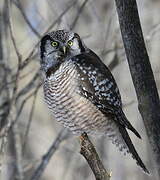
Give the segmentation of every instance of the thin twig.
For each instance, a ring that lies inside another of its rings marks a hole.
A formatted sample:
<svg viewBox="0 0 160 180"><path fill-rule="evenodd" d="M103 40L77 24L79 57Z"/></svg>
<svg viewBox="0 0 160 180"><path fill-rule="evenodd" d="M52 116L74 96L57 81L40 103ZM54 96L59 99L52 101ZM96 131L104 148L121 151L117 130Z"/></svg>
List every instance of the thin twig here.
<svg viewBox="0 0 160 180"><path fill-rule="evenodd" d="M15 125L13 124L17 122L20 115L24 107L24 106L29 99L36 94L40 87L41 87L41 83L39 83L33 92L30 94L23 100L17 113L16 116L15 120L12 122L10 126L11 126Z"/></svg>
<svg viewBox="0 0 160 180"><path fill-rule="evenodd" d="M108 69L109 67L110 71L113 71L115 67L117 67L119 61L118 60L118 56L116 51L112 60L108 66Z"/></svg>
<svg viewBox="0 0 160 180"><path fill-rule="evenodd" d="M65 139L66 139L67 133L64 129L62 129L57 136L57 137L49 149L47 153L43 156L40 164L36 170L35 171L30 180L39 180L42 174L47 166L49 162L49 161L55 152L58 148L61 142Z"/></svg>
<svg viewBox="0 0 160 180"><path fill-rule="evenodd" d="M22 6L20 1L18 0L16 1L18 2L13 1L16 6L20 11L23 17L27 24L35 35L39 38L41 38L41 36L39 32L34 28L26 15L24 10Z"/></svg>
<svg viewBox="0 0 160 180"><path fill-rule="evenodd" d="M23 174L22 159L22 147L21 143L20 132L18 131L18 127L16 123L12 128L13 130L13 136L14 144L15 158L16 164L15 162L16 168L16 175L18 175L18 179L17 177L18 180L23 180L24 176Z"/></svg>
<svg viewBox="0 0 160 180"><path fill-rule="evenodd" d="M4 89L10 88L7 86L10 86L15 83L16 79L15 80L16 76L14 75L13 74L12 80L11 80L8 82L4 82L1 84L0 93L1 95L1 91ZM30 70L26 73L20 76L19 75L19 80L22 80L32 73L34 70L32 69ZM8 72L7 69L6 71ZM9 72L10 72L10 71L9 70Z"/></svg>
<svg viewBox="0 0 160 180"><path fill-rule="evenodd" d="M20 115L27 101L33 96L34 96L37 91L37 88L38 90L41 86L41 83L39 83L34 91L25 98L22 102L19 109L18 108L18 113L17 111L16 116L14 120L8 124L6 128L5 127L5 131L0 134L0 138L4 136L6 135L4 134L7 134L14 124L17 122Z"/></svg>
<svg viewBox="0 0 160 180"><path fill-rule="evenodd" d="M80 137L80 144L81 148L80 152L84 157L92 170L95 176L96 180L110 180L111 174L112 173L107 173L107 172L102 163L97 153L95 148L92 143L89 139L87 134L85 133L83 133Z"/></svg>
<svg viewBox="0 0 160 180"><path fill-rule="evenodd" d="M22 61L22 57L17 47L15 39L13 32L13 28L11 18L10 12L11 14L10 5L10 0L7 0L7 4L8 18L9 24L8 22L9 28L9 29L11 37L12 42L18 59L18 65L16 74L16 78L14 79L16 79L15 84L13 90L13 96L11 102L12 105L12 100L13 102L16 95L16 92L18 88L18 79L20 72L20 66Z"/></svg>
<svg viewBox="0 0 160 180"><path fill-rule="evenodd" d="M85 0L82 4L77 12L77 14L71 26L70 25L70 30L73 30L75 27L78 20L80 16L88 1L89 0Z"/></svg>
<svg viewBox="0 0 160 180"><path fill-rule="evenodd" d="M29 132L31 124L33 117L33 115L35 107L37 94L39 89L37 89L33 98L33 102L31 108L30 115L29 113L29 118L27 126L26 131L24 135L23 152L24 152L26 145L27 139Z"/></svg>
<svg viewBox="0 0 160 180"><path fill-rule="evenodd" d="M7 4L8 14L8 18L9 24L8 22L10 32L11 38L15 51L18 58L18 62L20 65L22 58L22 57L17 47L15 39L13 32L13 27L11 18L11 14L9 13L11 13L10 6L10 0L7 0Z"/></svg>
<svg viewBox="0 0 160 180"><path fill-rule="evenodd" d="M2 13L0 11L0 62L2 62L3 58L3 54L2 41Z"/></svg>
<svg viewBox="0 0 160 180"><path fill-rule="evenodd" d="M39 74L40 76L39 69L27 85L21 90L20 91L19 93L18 91L16 98L16 103L21 96L26 94L30 91L35 87L37 87L37 86L40 82L39 76L40 78Z"/></svg>
<svg viewBox="0 0 160 180"><path fill-rule="evenodd" d="M108 40L110 36L110 34L109 34L111 31L111 26L113 19L113 12L112 14L109 18L106 30L104 39L103 46L101 53L101 55L104 59L105 54L106 46Z"/></svg>

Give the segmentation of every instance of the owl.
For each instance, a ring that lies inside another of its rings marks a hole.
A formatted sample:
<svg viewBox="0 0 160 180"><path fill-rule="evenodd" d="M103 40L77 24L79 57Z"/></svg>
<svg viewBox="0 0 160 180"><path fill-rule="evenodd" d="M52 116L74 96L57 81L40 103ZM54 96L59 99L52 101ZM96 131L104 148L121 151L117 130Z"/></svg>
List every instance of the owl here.
<svg viewBox="0 0 160 180"><path fill-rule="evenodd" d="M85 45L78 34L65 30L58 30L47 34L41 39L40 48L40 56L41 58L40 62L44 77L44 96L49 108L51 111L55 119L61 123L75 134L80 135L84 132L90 135L106 135L124 154L129 153L136 161L138 165L142 168L144 172L149 173L134 147L126 129L130 130L139 138L141 138L139 134L127 119L122 109L122 103L120 94L116 83L110 71L95 53Z"/></svg>

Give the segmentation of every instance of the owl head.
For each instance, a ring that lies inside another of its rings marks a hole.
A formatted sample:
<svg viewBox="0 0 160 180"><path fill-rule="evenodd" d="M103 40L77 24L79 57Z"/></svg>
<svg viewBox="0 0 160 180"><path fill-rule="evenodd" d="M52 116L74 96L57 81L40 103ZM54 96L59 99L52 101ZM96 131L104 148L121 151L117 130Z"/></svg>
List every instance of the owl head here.
<svg viewBox="0 0 160 180"><path fill-rule="evenodd" d="M65 61L69 60L69 59L86 51L87 48L81 40L79 35L76 33L71 32L66 30L58 30L47 34L41 39L40 48L41 63L41 67L44 72L46 72L51 68L56 68L62 63Z"/></svg>

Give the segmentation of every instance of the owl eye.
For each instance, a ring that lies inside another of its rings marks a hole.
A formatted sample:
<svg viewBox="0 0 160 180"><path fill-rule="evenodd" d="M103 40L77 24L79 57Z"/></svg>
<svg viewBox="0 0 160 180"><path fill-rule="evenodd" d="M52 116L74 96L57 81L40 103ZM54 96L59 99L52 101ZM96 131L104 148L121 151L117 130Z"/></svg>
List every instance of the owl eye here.
<svg viewBox="0 0 160 180"><path fill-rule="evenodd" d="M71 39L70 42L69 40L67 44L70 46L74 45L73 44L73 41Z"/></svg>
<svg viewBox="0 0 160 180"><path fill-rule="evenodd" d="M54 47L57 47L58 46L58 42L54 41L52 43L51 41L51 45Z"/></svg>

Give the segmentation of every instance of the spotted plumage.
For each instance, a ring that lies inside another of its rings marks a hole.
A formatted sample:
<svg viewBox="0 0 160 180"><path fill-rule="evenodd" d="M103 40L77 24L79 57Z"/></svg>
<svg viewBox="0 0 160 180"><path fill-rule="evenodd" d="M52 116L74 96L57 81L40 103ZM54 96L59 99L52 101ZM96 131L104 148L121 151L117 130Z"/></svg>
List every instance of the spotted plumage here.
<svg viewBox="0 0 160 180"><path fill-rule="evenodd" d="M123 112L121 98L117 85L110 71L102 62L96 54L85 46L78 34L62 30L57 30L46 35L42 38L40 47L41 67L45 75L44 84L44 96L49 108L56 120L60 122L74 133L79 135L84 132L91 135L107 135L111 141L118 146L119 150L125 153L131 153L133 158L136 159L137 164L146 172L149 173L136 151L126 130L126 128L130 129L136 136L140 138L140 135L130 123Z"/></svg>

